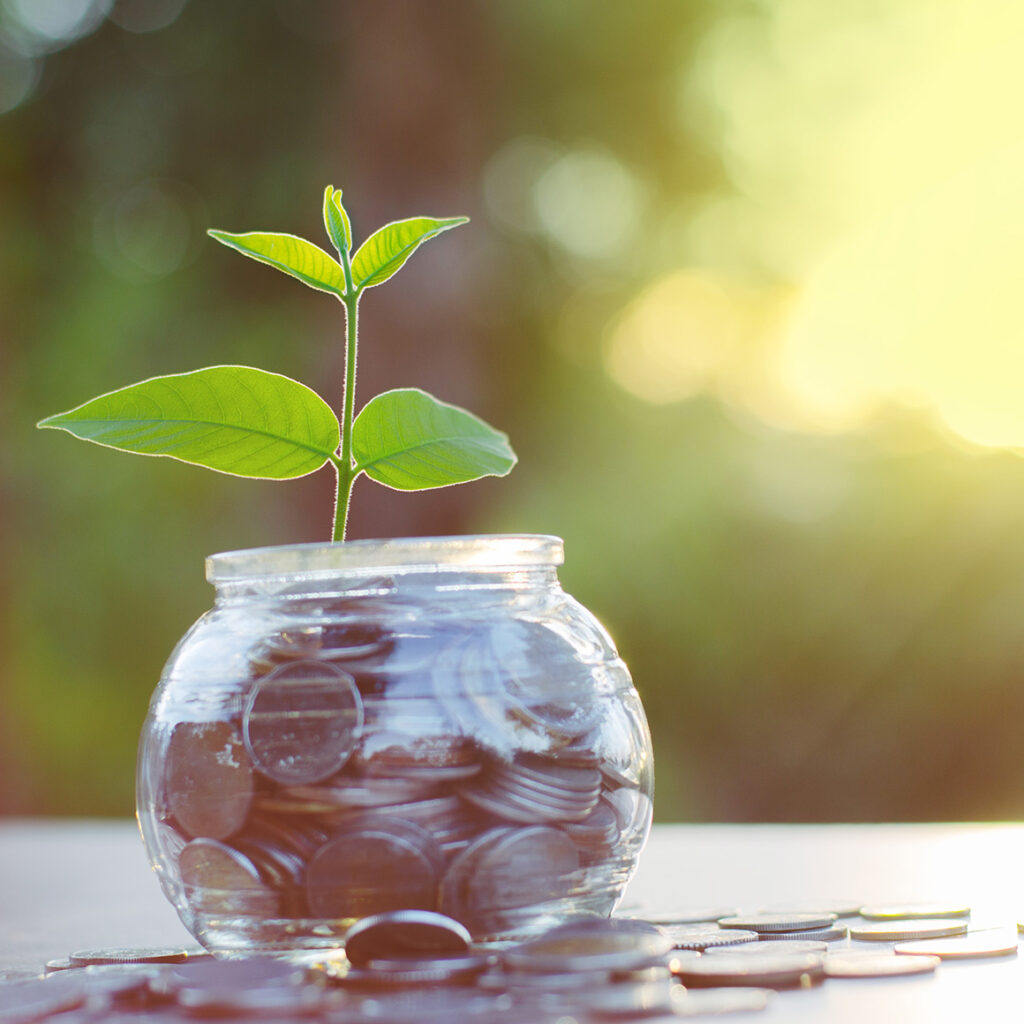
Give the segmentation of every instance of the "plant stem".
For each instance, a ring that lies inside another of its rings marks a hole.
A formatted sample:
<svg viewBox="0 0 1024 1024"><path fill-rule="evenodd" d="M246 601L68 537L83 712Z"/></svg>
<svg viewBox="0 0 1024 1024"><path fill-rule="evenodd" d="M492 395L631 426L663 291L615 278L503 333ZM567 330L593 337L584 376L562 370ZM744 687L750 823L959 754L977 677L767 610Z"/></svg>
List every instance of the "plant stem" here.
<svg viewBox="0 0 1024 1024"><path fill-rule="evenodd" d="M341 251L341 262L346 278L346 294L342 299L346 313L345 381L341 425L342 437L339 461L335 463L337 470L337 492L332 541L342 542L345 538L349 505L353 483L357 474L353 464L351 431L354 415L354 405L358 332L358 305L361 291L355 289L352 279L350 259L347 251Z"/></svg>

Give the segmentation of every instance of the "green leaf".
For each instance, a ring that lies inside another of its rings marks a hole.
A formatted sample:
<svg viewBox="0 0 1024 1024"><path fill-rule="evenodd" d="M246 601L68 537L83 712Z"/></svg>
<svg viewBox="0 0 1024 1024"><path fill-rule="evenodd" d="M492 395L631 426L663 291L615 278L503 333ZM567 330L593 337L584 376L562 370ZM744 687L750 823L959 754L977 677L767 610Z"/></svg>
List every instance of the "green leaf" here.
<svg viewBox="0 0 1024 1024"><path fill-rule="evenodd" d="M307 240L291 234L258 232L236 234L210 229L207 233L212 237L245 255L274 267L296 278L312 288L340 296L345 295L345 279L342 267L322 249Z"/></svg>
<svg viewBox="0 0 1024 1024"><path fill-rule="evenodd" d="M350 251L352 242L351 226L349 217L342 203L342 190L335 190L330 184L325 190L324 205L324 223L329 237L339 253Z"/></svg>
<svg viewBox="0 0 1024 1024"><path fill-rule="evenodd" d="M377 395L364 406L353 424L352 439L357 468L379 483L401 490L419 490L465 482L489 475L505 476L518 461L505 436L462 408L442 402L420 389L397 389Z"/></svg>
<svg viewBox="0 0 1024 1024"><path fill-rule="evenodd" d="M425 241L443 232L468 221L468 217L458 217L441 220L419 217L389 223L375 232L363 242L351 260L354 283L357 289L379 285L396 273L416 249Z"/></svg>
<svg viewBox="0 0 1024 1024"><path fill-rule="evenodd" d="M288 377L249 367L228 365L210 367L186 373L156 377L104 394L72 410L43 419L37 426L63 429L84 440L138 454L166 456L233 475L274 479L297 478L321 468L332 456L340 442L340 424L329 406L313 391Z"/></svg>

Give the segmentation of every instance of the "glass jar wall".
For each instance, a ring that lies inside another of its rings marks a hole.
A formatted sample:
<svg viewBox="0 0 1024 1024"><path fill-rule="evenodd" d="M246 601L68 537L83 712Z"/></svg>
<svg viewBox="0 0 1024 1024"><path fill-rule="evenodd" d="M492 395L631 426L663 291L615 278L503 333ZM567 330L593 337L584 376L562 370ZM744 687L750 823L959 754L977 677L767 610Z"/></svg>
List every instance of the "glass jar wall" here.
<svg viewBox="0 0 1024 1024"><path fill-rule="evenodd" d="M609 914L631 875L651 824L653 772L648 724L626 668L599 622L558 585L563 543L545 536L489 536L290 546L214 555L207 562L207 576L216 589L216 605L184 636L166 666L143 730L138 769L138 818L153 868L186 926L205 946L222 954L287 953L339 947L353 921L381 911L409 908L438 910L460 921L481 941L530 935L572 914Z"/></svg>

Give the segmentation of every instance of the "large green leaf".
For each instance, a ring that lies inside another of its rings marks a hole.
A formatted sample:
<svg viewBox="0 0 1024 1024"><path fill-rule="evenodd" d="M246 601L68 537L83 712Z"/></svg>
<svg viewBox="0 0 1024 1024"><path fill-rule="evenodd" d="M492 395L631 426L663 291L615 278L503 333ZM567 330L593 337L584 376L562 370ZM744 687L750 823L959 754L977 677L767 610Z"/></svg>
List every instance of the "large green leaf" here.
<svg viewBox="0 0 1024 1024"><path fill-rule="evenodd" d="M443 232L468 221L467 216L439 220L432 218L419 217L389 223L381 228L364 241L352 258L352 270L355 287L361 288L379 285L396 273L416 249L425 241Z"/></svg>
<svg viewBox="0 0 1024 1024"><path fill-rule="evenodd" d="M351 226L349 217L342 203L342 191L335 189L330 185L325 188L324 207L324 221L326 230L333 244L339 253L350 251L352 242Z"/></svg>
<svg viewBox="0 0 1024 1024"><path fill-rule="evenodd" d="M505 435L462 408L442 402L420 389L397 389L380 394L366 403L353 424L352 439L357 468L378 482L399 490L419 490L465 482L489 475L505 476L518 461Z"/></svg>
<svg viewBox="0 0 1024 1024"><path fill-rule="evenodd" d="M239 476L279 479L303 476L322 467L339 446L340 424L329 406L314 391L287 377L247 366L212 366L187 373L157 377L104 394L72 410L43 419L38 426L64 429L79 438L117 449L146 455L165 456Z"/></svg>
<svg viewBox="0 0 1024 1024"><path fill-rule="evenodd" d="M210 229L207 233L212 237L247 256L276 268L296 278L312 288L340 296L345 294L345 279L342 267L326 252L307 240L292 234L259 232L236 234Z"/></svg>

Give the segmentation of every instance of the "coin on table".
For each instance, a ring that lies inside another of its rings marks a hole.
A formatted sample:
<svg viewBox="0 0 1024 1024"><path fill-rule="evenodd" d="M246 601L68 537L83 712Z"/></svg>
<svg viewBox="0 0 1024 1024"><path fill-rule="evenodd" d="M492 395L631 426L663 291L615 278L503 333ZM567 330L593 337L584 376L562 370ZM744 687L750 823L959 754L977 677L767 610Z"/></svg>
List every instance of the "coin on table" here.
<svg viewBox="0 0 1024 1024"><path fill-rule="evenodd" d="M332 839L313 855L306 870L306 889L311 912L318 917L341 919L357 919L388 911L406 909L436 909L438 870L434 852L422 843L411 839L404 829L399 831L380 823L362 825Z"/></svg>
<svg viewBox="0 0 1024 1024"><path fill-rule="evenodd" d="M746 956L728 957L724 955L713 957L706 956L694 961L685 961L675 972L685 986L698 988L715 987L803 988L808 987L824 978L824 956L816 954L773 956L766 952L762 957Z"/></svg>
<svg viewBox="0 0 1024 1024"><path fill-rule="evenodd" d="M363 709L361 697L352 676L330 663L307 660L287 663L259 681L247 699L243 721L244 742L253 762L269 778L286 785L308 784L323 780L340 770L356 748L363 729Z"/></svg>
<svg viewBox="0 0 1024 1024"><path fill-rule="evenodd" d="M691 931L687 925L679 929L663 925L662 929L671 939L675 949L704 951L717 947L732 947L740 944L751 943L758 944L759 936L756 932L738 929L709 929L701 931Z"/></svg>
<svg viewBox="0 0 1024 1024"><path fill-rule="evenodd" d="M831 954L825 959L825 974L830 978L862 979L933 973L940 962L938 957L921 955L900 957L887 953L845 953Z"/></svg>
<svg viewBox="0 0 1024 1024"><path fill-rule="evenodd" d="M192 952L202 952L181 947L168 947L134 948L127 947L123 948L108 948L76 951L70 954L69 959L73 964L80 966L111 964L132 964L181 963L188 959Z"/></svg>
<svg viewBox="0 0 1024 1024"><path fill-rule="evenodd" d="M352 925L345 936L345 951L350 963L361 967L371 960L404 957L426 958L467 952L472 937L463 925L451 918L437 912L405 909L379 914L364 918Z"/></svg>
<svg viewBox="0 0 1024 1024"><path fill-rule="evenodd" d="M941 959L969 959L1016 955L1018 950L1018 937L1016 932L1008 929L992 929L973 932L958 937L929 939L898 943L895 947L896 954L935 956Z"/></svg>
<svg viewBox="0 0 1024 1024"><path fill-rule="evenodd" d="M863 941L887 941L891 942L907 940L940 938L965 934L968 928L968 921L961 919L921 919L915 920L876 921L861 925L850 926L850 938Z"/></svg>
<svg viewBox="0 0 1024 1024"><path fill-rule="evenodd" d="M723 928L734 928L763 933L807 931L811 929L832 927L836 919L833 914L742 914L719 919L718 924Z"/></svg>
<svg viewBox="0 0 1024 1024"><path fill-rule="evenodd" d="M681 908L671 911L643 912L631 913L625 916L644 920L657 925L681 925L716 924L720 919L734 916L738 914L738 909L719 906Z"/></svg>
<svg viewBox="0 0 1024 1024"><path fill-rule="evenodd" d="M251 760L237 728L228 721L182 722L176 725L170 737L164 779L169 809L180 826L190 836L224 840L240 829L246 821L254 795L254 780Z"/></svg>
<svg viewBox="0 0 1024 1024"><path fill-rule="evenodd" d="M827 943L840 941L848 938L849 930L845 925L834 925L829 927L781 932L763 932L759 933L760 940L775 943L779 941L800 940L807 940L818 941Z"/></svg>
<svg viewBox="0 0 1024 1024"><path fill-rule="evenodd" d="M859 913L866 920L904 920L959 918L970 917L971 907L955 903L904 903L900 904L872 905L861 907Z"/></svg>
<svg viewBox="0 0 1024 1024"><path fill-rule="evenodd" d="M760 942L735 945L706 947L705 952L709 955L747 955L762 956L766 953L776 956L783 955L790 955L823 954L828 952L828 943L824 941L789 939L780 938L776 941L773 941L768 949Z"/></svg>
<svg viewBox="0 0 1024 1024"><path fill-rule="evenodd" d="M759 913L782 914L807 913L817 915L833 915L838 918L853 917L859 916L863 902L851 899L812 899L789 901L785 903L762 908Z"/></svg>
<svg viewBox="0 0 1024 1024"><path fill-rule="evenodd" d="M672 948L672 941L655 926L633 921L595 919L587 922L574 922L554 928L535 939L524 942L503 952L502 961L507 969L537 973L565 973L579 971L631 971L664 961Z"/></svg>

